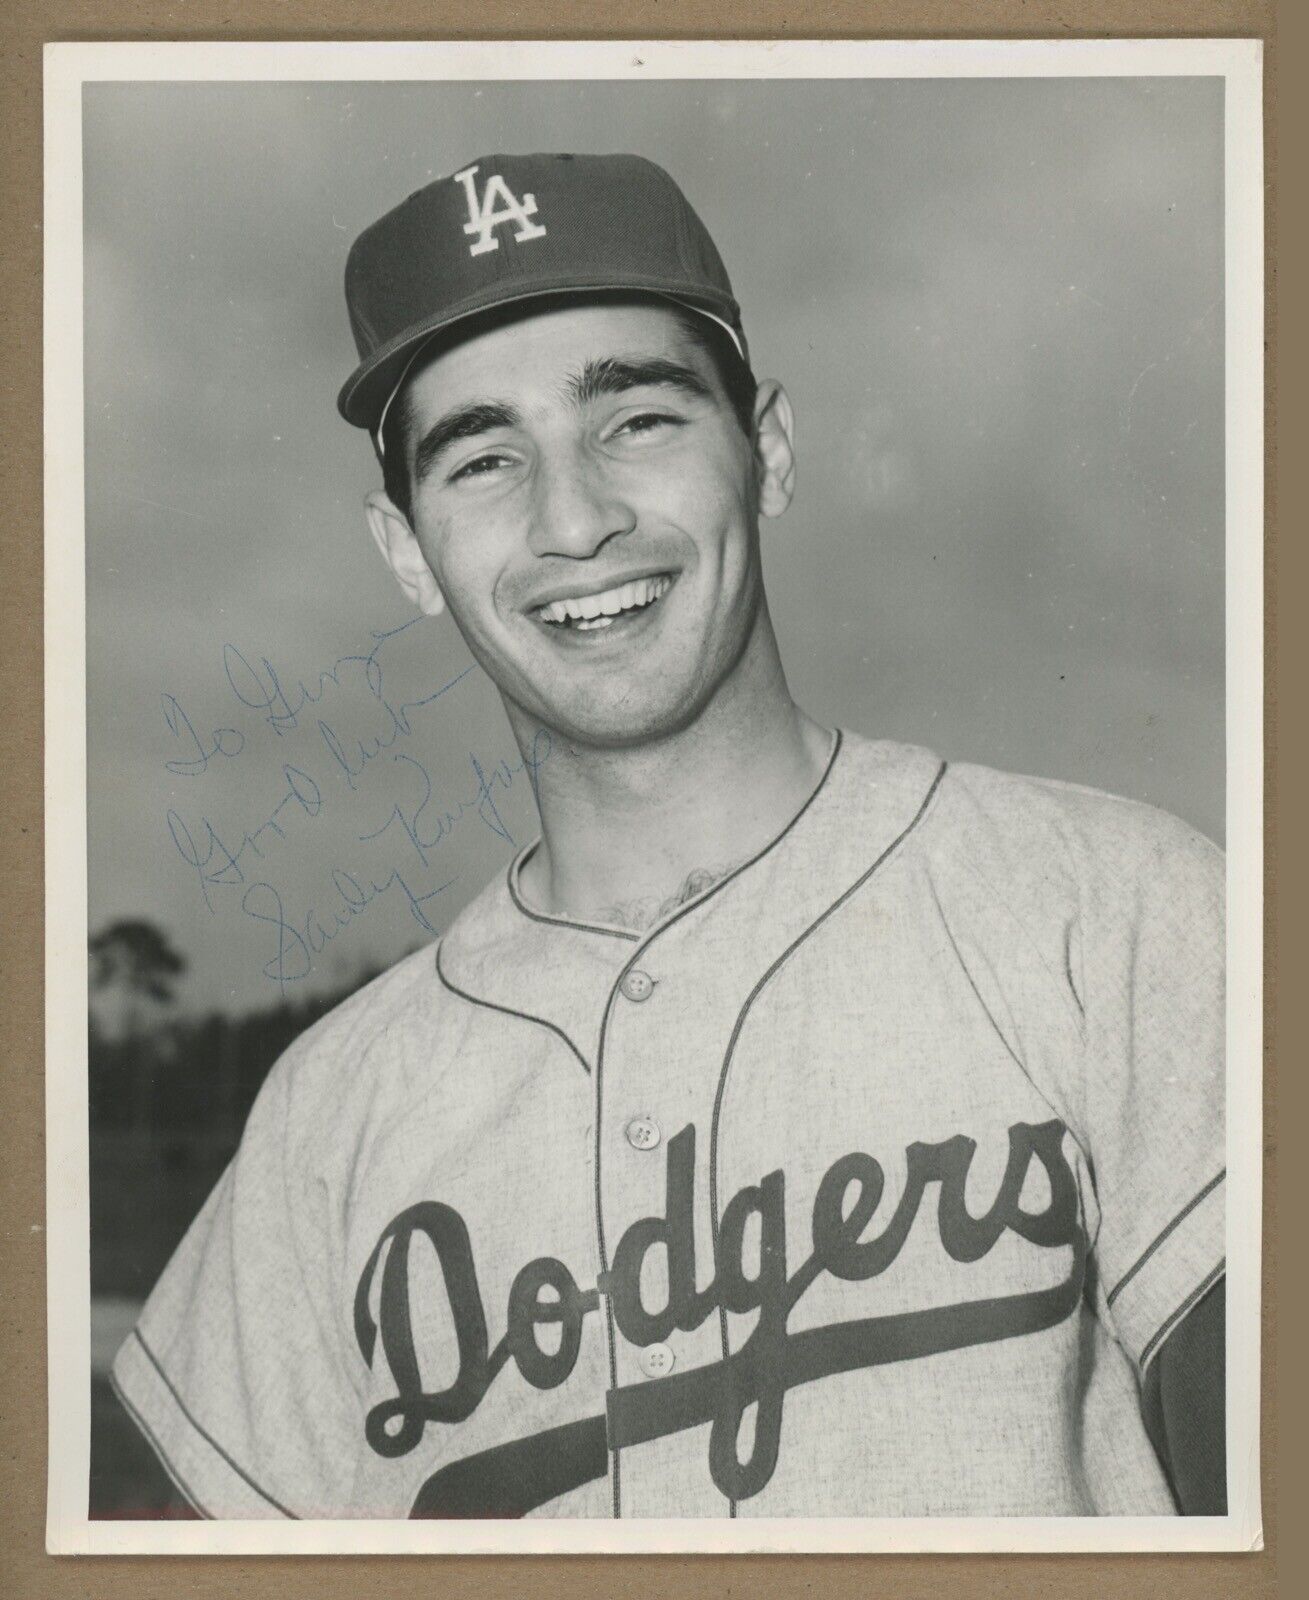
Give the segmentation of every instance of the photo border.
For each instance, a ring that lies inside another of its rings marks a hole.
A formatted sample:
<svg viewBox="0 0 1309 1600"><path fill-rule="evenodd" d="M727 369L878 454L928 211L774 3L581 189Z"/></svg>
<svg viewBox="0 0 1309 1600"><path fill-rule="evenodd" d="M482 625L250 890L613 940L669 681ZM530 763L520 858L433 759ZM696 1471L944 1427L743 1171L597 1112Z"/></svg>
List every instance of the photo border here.
<svg viewBox="0 0 1309 1600"><path fill-rule="evenodd" d="M1262 649L1263 549L1248 531L1263 524L1263 283L1260 40L1020 41L470 43L142 44L52 45L46 50L46 837L62 841L47 861L46 975L48 1192L47 1205L51 1454L46 1531L51 1550L87 1553L465 1553L558 1552L1220 1550L1259 1548L1261 1524L1258 1482L1233 1472L1227 1518L807 1519L432 1524L361 1520L289 1524L101 1522L86 1517L86 1465L89 1448L89 1229L87 1200L84 537L82 518L80 89L89 81L501 78L1084 76L1222 74L1226 79L1227 515L1229 926L1229 1062L1258 1063L1262 1012ZM1229 1072L1229 1238L1242 1244L1229 1252L1229 1465L1258 1461L1259 1217L1262 1133L1259 1072Z"/></svg>

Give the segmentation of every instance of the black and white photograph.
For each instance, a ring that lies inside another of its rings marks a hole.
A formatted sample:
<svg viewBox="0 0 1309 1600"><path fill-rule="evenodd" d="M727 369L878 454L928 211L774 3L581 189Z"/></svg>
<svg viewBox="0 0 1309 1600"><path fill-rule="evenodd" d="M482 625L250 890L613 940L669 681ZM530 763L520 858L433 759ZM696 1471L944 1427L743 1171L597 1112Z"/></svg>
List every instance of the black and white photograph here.
<svg viewBox="0 0 1309 1600"><path fill-rule="evenodd" d="M1262 661L1260 45L1188 40L1124 44L49 46L47 50L47 717L51 1406L50 1549L80 1551L1257 1549Z"/></svg>

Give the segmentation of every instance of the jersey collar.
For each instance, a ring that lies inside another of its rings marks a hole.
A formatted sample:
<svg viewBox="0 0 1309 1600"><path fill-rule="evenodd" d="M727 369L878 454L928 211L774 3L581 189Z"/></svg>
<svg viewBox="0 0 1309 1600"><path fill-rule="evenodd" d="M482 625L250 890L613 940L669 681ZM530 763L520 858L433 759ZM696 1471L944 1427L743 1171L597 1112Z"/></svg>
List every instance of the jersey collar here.
<svg viewBox="0 0 1309 1600"><path fill-rule="evenodd" d="M458 916L438 949L438 974L445 986L473 1003L539 1023L564 1036L587 1069L594 1065L606 1006L623 973L649 953L649 960L691 960L698 933L711 931L716 952L734 949L744 991L786 945L825 914L915 822L943 764L925 749L867 740L838 730L824 775L805 803L762 851L643 932L549 915L530 906L522 895L518 875L539 841L535 841Z"/></svg>

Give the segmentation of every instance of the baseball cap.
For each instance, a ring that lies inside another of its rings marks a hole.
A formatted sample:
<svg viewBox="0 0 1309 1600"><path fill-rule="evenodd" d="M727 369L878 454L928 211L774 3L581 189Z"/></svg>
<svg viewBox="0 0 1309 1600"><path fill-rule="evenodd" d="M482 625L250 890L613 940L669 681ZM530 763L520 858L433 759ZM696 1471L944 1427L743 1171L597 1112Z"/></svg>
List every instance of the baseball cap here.
<svg viewBox="0 0 1309 1600"><path fill-rule="evenodd" d="M345 420L379 437L387 408L419 352L432 336L493 307L571 291L632 291L666 297L721 324L746 356L739 309L725 267L706 228L671 177L655 163L634 155L529 154L483 156L415 192L364 231L353 243L345 268L345 296L360 362L338 395L338 409Z"/></svg>

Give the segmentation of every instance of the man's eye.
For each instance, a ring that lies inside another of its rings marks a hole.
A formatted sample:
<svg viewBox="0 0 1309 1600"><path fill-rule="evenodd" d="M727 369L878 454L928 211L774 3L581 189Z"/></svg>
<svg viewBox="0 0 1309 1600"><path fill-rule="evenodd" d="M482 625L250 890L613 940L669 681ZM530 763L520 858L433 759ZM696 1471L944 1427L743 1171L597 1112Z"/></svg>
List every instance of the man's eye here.
<svg viewBox="0 0 1309 1600"><path fill-rule="evenodd" d="M506 457L497 453L489 452L478 456L462 464L450 474L449 481L454 482L473 477L486 475L493 472L506 463Z"/></svg>
<svg viewBox="0 0 1309 1600"><path fill-rule="evenodd" d="M615 436L625 435L638 436L653 433L665 427L675 427L680 425L681 419L665 413L638 413L626 419L615 431Z"/></svg>

